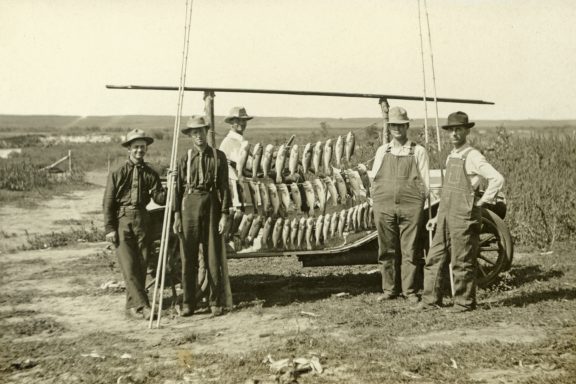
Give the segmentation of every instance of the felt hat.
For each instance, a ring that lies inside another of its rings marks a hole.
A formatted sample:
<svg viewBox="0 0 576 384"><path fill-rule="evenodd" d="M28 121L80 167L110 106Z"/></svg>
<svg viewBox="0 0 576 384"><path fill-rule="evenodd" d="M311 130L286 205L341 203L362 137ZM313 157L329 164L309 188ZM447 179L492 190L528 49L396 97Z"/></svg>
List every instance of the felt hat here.
<svg viewBox="0 0 576 384"><path fill-rule="evenodd" d="M470 122L467 114L461 111L457 111L449 115L447 119L447 123L441 127L444 129L448 129L461 126L468 128L472 128L475 124L474 122Z"/></svg>
<svg viewBox="0 0 576 384"><path fill-rule="evenodd" d="M209 124L203 116L195 115L189 118L187 122L186 127L182 128L181 131L182 133L187 134L193 129L202 128L206 128L210 126Z"/></svg>
<svg viewBox="0 0 576 384"><path fill-rule="evenodd" d="M146 141L147 145L149 145L153 143L154 139L146 135L145 132L139 129L134 129L127 134L125 140L121 145L125 147L129 147L132 141L140 139L142 139Z"/></svg>
<svg viewBox="0 0 576 384"><path fill-rule="evenodd" d="M249 116L246 111L247 110L243 107L233 107L230 111L228 116L226 116L224 121L229 124L231 124L234 119L248 120L253 119L253 116Z"/></svg>
<svg viewBox="0 0 576 384"><path fill-rule="evenodd" d="M393 107L389 109L388 118L388 124L405 124L410 122L409 118L408 117L407 112L404 108L400 107Z"/></svg>

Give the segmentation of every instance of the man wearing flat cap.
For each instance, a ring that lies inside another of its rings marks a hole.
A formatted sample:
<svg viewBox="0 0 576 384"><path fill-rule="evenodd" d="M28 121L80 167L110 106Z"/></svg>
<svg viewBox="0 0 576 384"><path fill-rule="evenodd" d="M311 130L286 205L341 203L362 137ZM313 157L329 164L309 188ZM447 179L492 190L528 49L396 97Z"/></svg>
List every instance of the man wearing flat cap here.
<svg viewBox="0 0 576 384"><path fill-rule="evenodd" d="M128 149L129 159L117 169L109 173L103 201L103 205L106 239L115 245L119 263L126 285L126 304L127 314L134 318L150 319L150 305L145 289L145 282L150 250L150 239L149 235L150 221L146 207L152 198L157 204L165 204L166 194L157 172L143 161L148 147L154 140L146 135L142 130L136 129L127 134L126 139L121 145Z"/></svg>
<svg viewBox="0 0 576 384"><path fill-rule="evenodd" d="M229 305L229 293L227 296L227 266L222 265L225 261L223 237L231 204L228 180L228 166L226 156L223 152L207 145L207 132L209 125L203 116L191 116L182 132L192 139L192 146L177 164L176 175L174 232L180 236L182 266L183 309L181 316L191 316L195 310L197 282L199 263L199 247L202 246L202 254L207 273L209 292L208 300L213 315L217 316L223 314L223 307Z"/></svg>
<svg viewBox="0 0 576 384"><path fill-rule="evenodd" d="M244 107L238 106L232 108L229 113L225 118L225 122L230 125L230 129L227 135L222 141L219 148L227 157L229 165L229 173L231 188L235 188L232 192L233 198L233 204L236 208L242 205L240 200L247 196L248 188L246 183L238 185L239 179L242 175L237 175L236 164L240 158L242 144L247 141L244 137L244 133L247 127L247 122L253 118L253 116L249 116ZM246 164L246 170L250 170L252 162L250 157ZM242 188L245 188L244 193L241 193ZM244 203L248 203L246 200Z"/></svg>
<svg viewBox="0 0 576 384"><path fill-rule="evenodd" d="M371 191L376 225L378 232L378 260L381 266L383 299L393 299L403 296L413 303L418 302L422 284L423 253L422 242L424 203L429 189L429 164L428 155L424 147L409 140L407 134L410 122L405 109L400 107L392 107L389 112L388 130L392 139L390 143L384 144L378 148L372 170L369 174L373 179Z"/></svg>
<svg viewBox="0 0 576 384"><path fill-rule="evenodd" d="M443 268L447 263L451 263L454 280L454 306L448 310L452 312L466 312L476 308L476 282L477 260L481 222L481 206L492 202L504 184L504 177L492 167L481 153L467 143L467 137L475 123L470 122L466 113L458 111L449 115L447 122L442 128L449 133L453 148L447 159L446 169L437 216L428 223L429 230L437 226L426 261L424 273L424 287L423 296L419 308L424 310L437 308L442 305ZM477 196L478 187L484 180L488 181L486 189L481 197Z"/></svg>

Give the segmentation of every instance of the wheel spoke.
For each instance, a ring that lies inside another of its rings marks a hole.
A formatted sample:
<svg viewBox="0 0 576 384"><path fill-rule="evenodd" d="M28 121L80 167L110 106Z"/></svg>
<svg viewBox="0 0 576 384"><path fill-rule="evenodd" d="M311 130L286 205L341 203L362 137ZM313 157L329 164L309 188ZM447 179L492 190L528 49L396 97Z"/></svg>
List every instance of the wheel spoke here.
<svg viewBox="0 0 576 384"><path fill-rule="evenodd" d="M480 251L485 252L498 252L499 250L499 248L497 247L482 247L481 246Z"/></svg>
<svg viewBox="0 0 576 384"><path fill-rule="evenodd" d="M484 245L485 244L494 240L497 240L496 236L494 234L490 234L487 237L480 240L480 246Z"/></svg>
<svg viewBox="0 0 576 384"><path fill-rule="evenodd" d="M493 266L496 265L496 262L491 260L490 259L486 257L481 254L477 256L479 257L478 258L482 259L484 261L489 264Z"/></svg>
<svg viewBox="0 0 576 384"><path fill-rule="evenodd" d="M482 273L484 277L488 275L487 274L484 269L479 263L478 265L479 269L481 273Z"/></svg>

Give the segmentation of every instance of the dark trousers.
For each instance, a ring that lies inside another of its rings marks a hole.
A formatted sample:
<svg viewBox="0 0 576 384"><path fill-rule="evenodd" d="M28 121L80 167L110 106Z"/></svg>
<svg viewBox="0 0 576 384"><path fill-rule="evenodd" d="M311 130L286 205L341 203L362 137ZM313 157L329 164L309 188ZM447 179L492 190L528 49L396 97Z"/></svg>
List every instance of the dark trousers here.
<svg viewBox="0 0 576 384"><path fill-rule="evenodd" d="M421 205L396 205L389 208L379 208L374 210L375 221L378 232L378 241L379 245L378 260L381 267L383 292L398 295L402 293L407 296L418 294L422 287L422 271L424 259L421 235L422 231L423 210Z"/></svg>
<svg viewBox="0 0 576 384"><path fill-rule="evenodd" d="M146 210L132 210L128 209L121 211L118 221L118 236L119 240L116 250L118 260L124 279L126 287L126 308L138 308L150 305L145 289L147 266L150 245L149 244L148 230L149 226L149 217Z"/></svg>
<svg viewBox="0 0 576 384"><path fill-rule="evenodd" d="M196 303L198 269L199 265L199 254L200 244L202 248L202 256L208 272L207 274L209 290L209 306L221 306L222 286L220 270L220 254L223 250L223 243L222 238L218 231L218 223L221 215L219 203L214 192L194 192L184 194L181 209L182 226L183 234L181 238L182 273L183 303L190 305L194 308Z"/></svg>

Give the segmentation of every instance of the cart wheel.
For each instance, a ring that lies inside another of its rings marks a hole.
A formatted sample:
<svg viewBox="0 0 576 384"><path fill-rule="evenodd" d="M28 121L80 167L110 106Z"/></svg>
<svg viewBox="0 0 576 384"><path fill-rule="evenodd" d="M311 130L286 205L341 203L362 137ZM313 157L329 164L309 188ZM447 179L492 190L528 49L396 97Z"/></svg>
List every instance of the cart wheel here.
<svg viewBox="0 0 576 384"><path fill-rule="evenodd" d="M513 245L510 233L508 228L501 218L493 212L487 209L482 209L481 227L480 236L478 257L477 258L478 263L477 282L480 287L486 287L495 280L498 274L510 268L513 256Z"/></svg>

